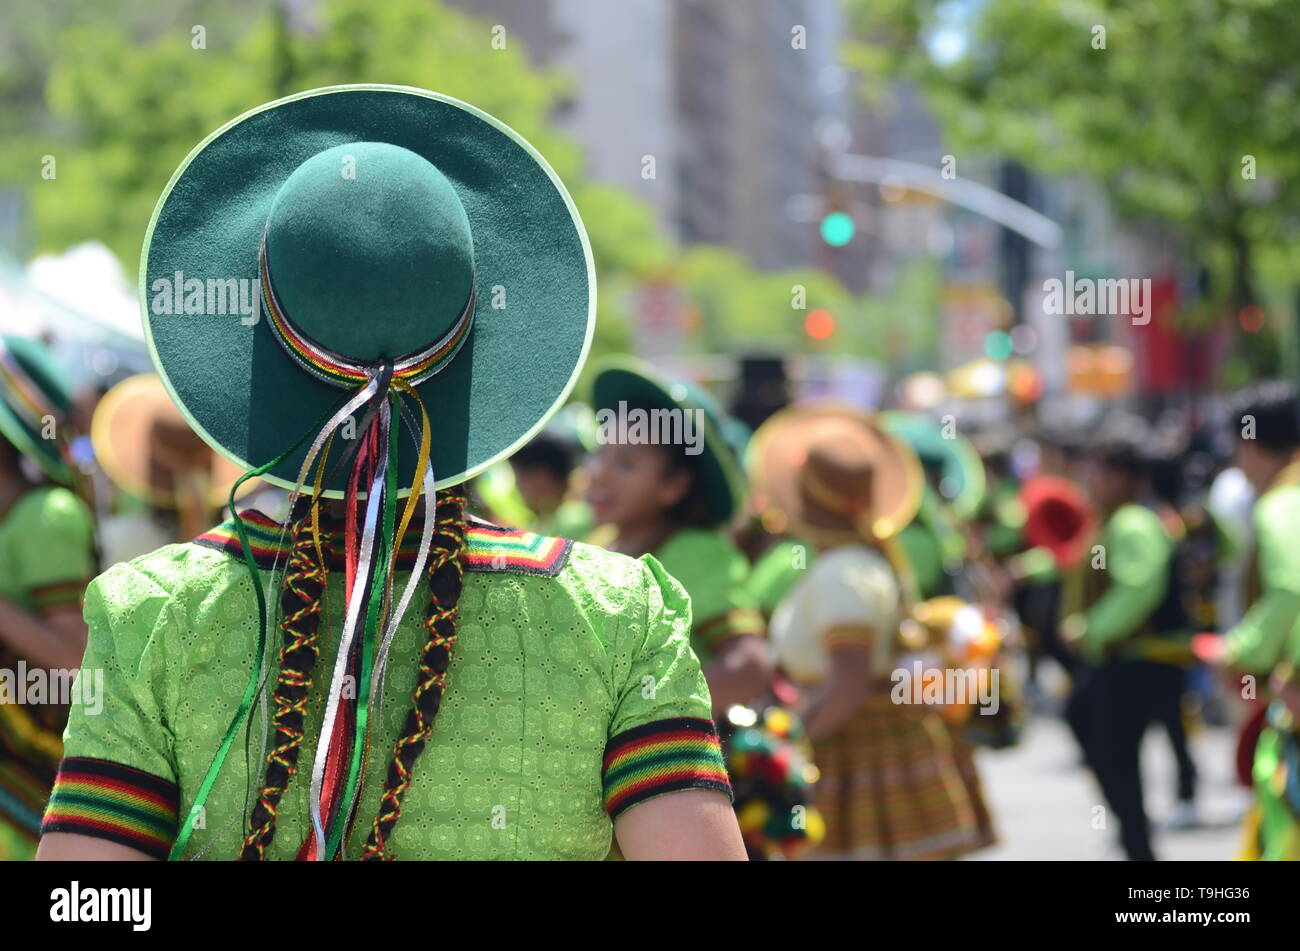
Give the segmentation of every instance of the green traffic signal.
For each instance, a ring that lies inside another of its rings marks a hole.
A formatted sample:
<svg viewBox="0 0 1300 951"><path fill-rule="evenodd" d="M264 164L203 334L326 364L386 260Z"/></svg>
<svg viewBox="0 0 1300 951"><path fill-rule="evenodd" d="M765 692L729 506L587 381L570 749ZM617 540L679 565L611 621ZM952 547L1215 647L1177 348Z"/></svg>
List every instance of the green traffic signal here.
<svg viewBox="0 0 1300 951"><path fill-rule="evenodd" d="M823 240L832 247L841 247L848 244L853 238L856 230L853 220L848 214L841 212L833 212L828 214L822 219L820 231Z"/></svg>

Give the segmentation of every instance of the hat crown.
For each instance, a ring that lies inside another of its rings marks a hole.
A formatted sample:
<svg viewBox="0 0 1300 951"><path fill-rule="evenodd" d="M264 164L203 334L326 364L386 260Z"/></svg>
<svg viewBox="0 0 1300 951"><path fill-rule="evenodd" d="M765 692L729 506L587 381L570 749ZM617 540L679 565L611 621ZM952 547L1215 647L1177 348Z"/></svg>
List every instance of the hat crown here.
<svg viewBox="0 0 1300 951"><path fill-rule="evenodd" d="M801 477L807 489L824 504L838 502L843 511L860 511L870 505L874 462L861 446L829 434L818 436L809 446Z"/></svg>
<svg viewBox="0 0 1300 951"><path fill-rule="evenodd" d="M463 314L474 285L473 243L468 218L456 190L442 172L425 158L400 146L374 142L356 142L321 151L301 164L282 185L271 207L266 228L266 259L275 295L285 315L302 334L321 347L360 362L371 363L421 350L447 333Z"/></svg>

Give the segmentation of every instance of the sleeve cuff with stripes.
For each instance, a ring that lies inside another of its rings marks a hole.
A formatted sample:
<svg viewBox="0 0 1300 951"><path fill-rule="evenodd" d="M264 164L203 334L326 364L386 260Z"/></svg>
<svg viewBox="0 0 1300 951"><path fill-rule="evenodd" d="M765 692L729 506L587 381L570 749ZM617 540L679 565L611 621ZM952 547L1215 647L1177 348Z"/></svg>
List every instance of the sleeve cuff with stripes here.
<svg viewBox="0 0 1300 951"><path fill-rule="evenodd" d="M765 627L763 617L755 608L730 608L726 613L697 624L693 632L694 640L709 650L714 650L721 643L734 637L742 635L752 635L763 636Z"/></svg>
<svg viewBox="0 0 1300 951"><path fill-rule="evenodd" d="M61 606L80 604L90 579L79 579L48 584L28 589L28 595L34 608L38 611Z"/></svg>
<svg viewBox="0 0 1300 951"><path fill-rule="evenodd" d="M614 820L629 808L648 799L667 793L691 789L712 789L733 796L714 723L707 719L685 717L660 720L627 730L610 739L604 756L603 775L605 809Z"/></svg>
<svg viewBox="0 0 1300 951"><path fill-rule="evenodd" d="M175 783L143 771L106 760L69 757L62 760L42 823L42 833L66 832L104 839L131 847L158 859L166 859L176 835L179 801L178 788Z"/></svg>

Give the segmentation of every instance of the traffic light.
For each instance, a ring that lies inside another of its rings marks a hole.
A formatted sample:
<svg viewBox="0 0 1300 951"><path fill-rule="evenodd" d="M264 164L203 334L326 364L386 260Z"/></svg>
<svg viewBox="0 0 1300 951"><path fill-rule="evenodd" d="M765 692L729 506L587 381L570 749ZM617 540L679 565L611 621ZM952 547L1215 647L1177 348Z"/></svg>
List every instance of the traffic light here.
<svg viewBox="0 0 1300 951"><path fill-rule="evenodd" d="M826 340L834 333L836 324L834 316L828 311L823 309L817 309L809 312L806 316L804 322L805 333L814 340Z"/></svg>
<svg viewBox="0 0 1300 951"><path fill-rule="evenodd" d="M1013 352L1013 342L1010 335L1002 330L992 330L986 336L984 342L984 353L991 360L1002 361L1009 359Z"/></svg>
<svg viewBox="0 0 1300 951"><path fill-rule="evenodd" d="M852 218L843 211L834 211L825 215L822 219L820 227L821 237L826 244L832 247L843 247L852 241L856 231L856 226Z"/></svg>

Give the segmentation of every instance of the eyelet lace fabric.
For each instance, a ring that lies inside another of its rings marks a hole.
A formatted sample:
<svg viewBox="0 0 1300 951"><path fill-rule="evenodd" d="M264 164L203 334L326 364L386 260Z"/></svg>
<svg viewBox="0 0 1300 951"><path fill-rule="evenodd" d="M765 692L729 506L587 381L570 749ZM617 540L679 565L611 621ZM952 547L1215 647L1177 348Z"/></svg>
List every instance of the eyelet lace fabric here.
<svg viewBox="0 0 1300 951"><path fill-rule="evenodd" d="M604 762L609 740L635 727L710 717L709 693L690 643L691 606L683 590L651 557L636 560L577 543L557 575L469 571L461 600L459 636L448 673L447 692L428 746L418 761L390 847L402 859L601 859L607 854L611 833ZM190 804L245 688L256 650L255 598L244 566L227 553L189 544L172 545L110 570L91 584L86 601L90 634L86 665L104 670L105 696L101 712L74 707L65 740L65 756L118 763L177 784L180 820L196 823L186 857L231 859L239 852L251 773L259 773L263 719L257 707L246 751L242 732L201 814L189 816ZM381 794L390 752L410 705L423 635L418 612L408 612L394 638L380 721L373 726L354 832L344 857L356 858ZM308 770L300 769L282 800L268 859L292 859L308 832ZM343 607L340 573L334 572L325 592L321 669L331 666ZM313 680L302 763L311 763L324 705L326 677ZM680 769L649 782L640 796L692 786ZM279 639L268 659L273 678Z"/></svg>

